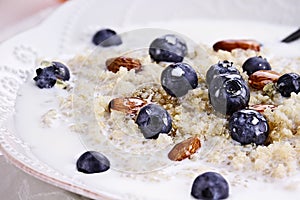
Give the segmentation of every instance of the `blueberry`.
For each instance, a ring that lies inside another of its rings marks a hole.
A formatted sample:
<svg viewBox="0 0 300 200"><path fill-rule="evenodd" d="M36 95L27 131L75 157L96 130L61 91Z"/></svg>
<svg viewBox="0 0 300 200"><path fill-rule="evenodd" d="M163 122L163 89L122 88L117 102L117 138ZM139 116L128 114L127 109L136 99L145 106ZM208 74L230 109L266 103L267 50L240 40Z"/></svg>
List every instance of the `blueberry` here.
<svg viewBox="0 0 300 200"><path fill-rule="evenodd" d="M215 200L224 199L228 197L229 195L229 187L228 183L224 178L223 176L218 173L214 172L207 172L198 176L194 181L192 187L191 194L194 198L199 199Z"/></svg>
<svg viewBox="0 0 300 200"><path fill-rule="evenodd" d="M198 78L196 73L194 69L189 65L185 63L177 63L169 65L167 68L166 67L163 71L161 75L161 82L162 86L167 93L174 97L179 97L183 96L188 93L189 90L194 89L197 87L198 83Z"/></svg>
<svg viewBox="0 0 300 200"><path fill-rule="evenodd" d="M43 69L42 68L38 68L36 71L37 76L33 78L33 79L38 87L42 89L43 88L52 88L55 84L57 79L54 72L55 70L56 69L52 66L50 66Z"/></svg>
<svg viewBox="0 0 300 200"><path fill-rule="evenodd" d="M223 74L240 74L240 73L234 65L233 67L233 63L226 60L222 61L224 62L220 62L216 64L211 66L208 70L206 74L206 82L208 86L213 78L214 79L217 76Z"/></svg>
<svg viewBox="0 0 300 200"><path fill-rule="evenodd" d="M88 151L84 153L78 158L76 165L78 171L81 172L88 174L97 173L107 171L110 167L110 161L102 154L98 152L94 151Z"/></svg>
<svg viewBox="0 0 300 200"><path fill-rule="evenodd" d="M59 62L52 62L51 65L42 69L43 68L38 68L36 71L37 76L32 79L36 81L36 85L40 88L52 88L55 84L57 80L58 79L64 81L66 81L70 79L70 73L68 68L63 64Z"/></svg>
<svg viewBox="0 0 300 200"><path fill-rule="evenodd" d="M92 41L95 45L99 45L103 47L117 46L122 44L122 40L120 36L116 34L117 33L113 30L109 29L102 29L98 31L93 35Z"/></svg>
<svg viewBox="0 0 300 200"><path fill-rule="evenodd" d="M280 77L279 78L276 84L276 87L279 92L280 92L283 97L290 97L292 92L295 92L297 95L300 91L300 77L298 74L294 73L288 73L286 74L285 74Z"/></svg>
<svg viewBox="0 0 300 200"><path fill-rule="evenodd" d="M235 111L245 108L248 104L250 97L250 92L249 88L247 84L240 75L234 74L225 74L215 77L213 80L212 79L208 89L209 99L212 106L215 110L223 114L231 115Z"/></svg>
<svg viewBox="0 0 300 200"><path fill-rule="evenodd" d="M187 46L184 40L183 40L177 36L172 34L169 34L155 39L150 45L149 52L150 56L154 61L158 62L162 61L169 62L182 62L184 57L187 55Z"/></svg>
<svg viewBox="0 0 300 200"><path fill-rule="evenodd" d="M59 62L54 62L56 61L52 62L52 66L54 67L54 73L57 79L63 80L64 81L68 81L70 78L70 73L68 68L63 64Z"/></svg>
<svg viewBox="0 0 300 200"><path fill-rule="evenodd" d="M269 63L266 59L261 57L262 56L254 56L256 57L252 57L246 60L242 66L244 72L245 70L249 76L250 75L259 70L271 70L271 67Z"/></svg>
<svg viewBox="0 0 300 200"><path fill-rule="evenodd" d="M269 126L266 119L265 119L263 115L258 112L254 110L247 109L243 109L233 113L229 120L229 129L231 137L236 141L240 142L243 145L254 143L258 145L264 144L268 136L269 132Z"/></svg>
<svg viewBox="0 0 300 200"><path fill-rule="evenodd" d="M154 104L148 104L140 109L140 110L137 117L136 122L137 123L139 128L143 134L146 139L156 139L159 135L161 133L169 133L172 127L172 121L171 117L167 111L162 107L158 105Z"/></svg>

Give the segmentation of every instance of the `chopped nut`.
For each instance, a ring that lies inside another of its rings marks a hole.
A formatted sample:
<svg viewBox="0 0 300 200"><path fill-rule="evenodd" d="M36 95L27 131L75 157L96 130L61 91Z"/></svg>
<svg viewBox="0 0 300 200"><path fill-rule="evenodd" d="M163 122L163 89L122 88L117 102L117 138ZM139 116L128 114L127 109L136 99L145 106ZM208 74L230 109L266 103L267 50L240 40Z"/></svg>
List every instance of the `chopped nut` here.
<svg viewBox="0 0 300 200"><path fill-rule="evenodd" d="M126 57L120 56L122 57L111 58L106 61L106 65L108 70L113 72L116 73L119 71L120 67L124 67L128 69L128 70L135 69L137 71L141 69L141 63L139 59L129 58L131 57Z"/></svg>
<svg viewBox="0 0 300 200"><path fill-rule="evenodd" d="M250 86L252 87L260 90L264 88L267 84L272 83L276 83L280 76L280 74L274 71L268 70L259 70L250 75L248 81Z"/></svg>
<svg viewBox="0 0 300 200"><path fill-rule="evenodd" d="M266 84L263 88L263 92L264 94L269 96L269 97L273 98L273 96L274 96L276 92L276 88L274 83L273 82Z"/></svg>
<svg viewBox="0 0 300 200"><path fill-rule="evenodd" d="M269 109L273 110L278 106L274 105L268 105L256 104L258 105L253 105L249 106L249 109L252 109L257 111L261 113L262 113L266 110L264 109L271 108Z"/></svg>
<svg viewBox="0 0 300 200"><path fill-rule="evenodd" d="M191 156L193 154L201 147L201 143L199 137L195 136L193 137L191 137L175 145L169 153L168 156L170 160L176 161L180 161Z"/></svg>
<svg viewBox="0 0 300 200"><path fill-rule="evenodd" d="M234 49L242 49L246 50L247 49L251 49L255 51L260 51L260 46L262 45L258 42L254 40L224 40L217 42L213 45L213 49L216 51L220 50L229 51L229 52L233 50Z"/></svg>
<svg viewBox="0 0 300 200"><path fill-rule="evenodd" d="M109 110L115 110L123 112L128 114L132 114L136 115L140 109L148 103L147 101L139 98L129 97L131 98L116 98L110 101L109 106Z"/></svg>

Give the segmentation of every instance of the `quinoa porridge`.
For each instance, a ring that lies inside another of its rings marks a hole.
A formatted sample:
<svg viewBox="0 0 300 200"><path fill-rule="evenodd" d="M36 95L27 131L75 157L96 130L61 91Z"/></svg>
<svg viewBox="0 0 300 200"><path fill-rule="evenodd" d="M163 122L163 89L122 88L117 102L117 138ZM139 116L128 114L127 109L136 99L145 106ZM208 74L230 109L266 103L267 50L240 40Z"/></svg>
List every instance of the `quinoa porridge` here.
<svg viewBox="0 0 300 200"><path fill-rule="evenodd" d="M288 98L273 90L265 91L250 87L250 95L249 106L262 105L270 105L262 113L269 125L269 134L266 142L262 145L251 144L243 145L231 138L229 128L229 117L214 110L210 103L206 78L206 73L211 66L226 60L233 63L247 84L249 77L242 67L243 63L250 57L261 56L268 59L273 71L283 74L291 72L299 73L300 57L267 57L272 50L267 46L263 46L260 51L252 50L234 49L230 52L221 50L217 51L207 44L195 43L184 37L187 42L188 52L183 61L193 67L197 75L199 85L194 89L189 90L187 94L181 97L173 97L168 94L161 85L161 75L163 71L170 63L166 62L155 62L150 58L146 44L139 47L134 45L130 46L125 42L119 46L107 48L97 48L77 55L70 59L64 61L71 73L71 78L67 85L63 83L55 85L58 108L45 108L39 121L45 129L55 128L58 121L64 121L68 123L68 128L75 134L79 134L83 144L86 148L101 152L110 159L112 169L121 173L121 177L143 181L156 182L171 180L174 175L187 185L191 184L191 177L206 171L217 171L226 176L231 187L249 187L248 180L260 180L264 183L280 182L285 179L299 174L300 160L300 115L298 111L300 107L300 96L294 93ZM172 130L167 134L159 134L158 139L146 139L141 132L136 122L136 114L130 114L110 108L112 100L118 98L135 98L143 100L145 104L152 103L162 106L170 115L172 119ZM172 161L168 158L168 154L175 145L191 137L196 137L200 139L200 147L181 161ZM140 60L141 68L128 70L124 66L115 72L107 70L107 60L122 56ZM32 76L19 92L24 95L30 84L30 90L37 90L33 85ZM299 180L284 186L287 188L299 188ZM124 41L132 41L131 32L121 35ZM172 166L176 170L169 170Z"/></svg>

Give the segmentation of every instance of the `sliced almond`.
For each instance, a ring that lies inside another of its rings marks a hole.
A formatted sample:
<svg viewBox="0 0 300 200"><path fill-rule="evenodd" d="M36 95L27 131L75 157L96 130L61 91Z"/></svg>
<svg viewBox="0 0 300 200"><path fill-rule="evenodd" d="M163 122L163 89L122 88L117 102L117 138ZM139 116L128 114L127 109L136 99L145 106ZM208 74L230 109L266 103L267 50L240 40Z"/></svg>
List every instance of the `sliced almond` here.
<svg viewBox="0 0 300 200"><path fill-rule="evenodd" d="M121 67L125 67L128 70L134 69L138 71L139 70L141 69L141 63L139 59L136 59L128 57L120 56L122 57L111 58L106 61L106 65L108 70L113 72L116 73L118 72Z"/></svg>
<svg viewBox="0 0 300 200"><path fill-rule="evenodd" d="M127 114L132 114L136 115L140 109L148 103L147 101L139 98L129 97L131 98L116 98L110 101L109 106L109 110L115 110L123 112Z"/></svg>
<svg viewBox="0 0 300 200"><path fill-rule="evenodd" d="M201 143L199 137L195 136L193 137L191 137L175 145L169 153L168 156L170 160L176 161L180 161L186 158L188 158L193 154L201 147Z"/></svg>
<svg viewBox="0 0 300 200"><path fill-rule="evenodd" d="M262 90L266 85L270 83L274 83L277 82L280 76L280 74L274 71L270 70L259 70L250 75L248 81L250 86L257 89Z"/></svg>
<svg viewBox="0 0 300 200"><path fill-rule="evenodd" d="M245 49L243 50L251 49L255 51L260 51L260 46L262 45L258 42L254 40L224 40L216 42L213 46L213 49L216 51L220 50L229 51L229 52L233 50L234 49Z"/></svg>
<svg viewBox="0 0 300 200"><path fill-rule="evenodd" d="M249 109L255 110L261 113L263 113L267 108L271 108L269 109L273 110L278 106L274 105L268 105L259 104L255 105L251 105L250 104Z"/></svg>

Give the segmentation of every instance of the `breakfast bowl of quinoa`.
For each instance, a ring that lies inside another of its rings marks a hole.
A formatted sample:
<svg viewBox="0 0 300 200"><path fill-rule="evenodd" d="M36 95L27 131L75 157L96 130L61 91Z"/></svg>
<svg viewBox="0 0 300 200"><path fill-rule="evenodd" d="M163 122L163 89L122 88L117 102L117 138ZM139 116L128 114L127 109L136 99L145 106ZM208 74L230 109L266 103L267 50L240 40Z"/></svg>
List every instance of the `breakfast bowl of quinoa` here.
<svg viewBox="0 0 300 200"><path fill-rule="evenodd" d="M14 40L12 47L14 54L18 59L13 65L21 63L26 67L17 70L3 67L9 77L17 79L18 85L3 83L4 92L17 97L11 104L3 106L8 114L11 106L13 114L2 128L1 145L6 157L23 170L34 176L59 187L95 199L223 199L284 198L297 199L300 189L300 132L300 115L298 111L300 104L300 56L299 41L284 43L280 40L297 29L296 21L285 19L287 25L271 23L269 15L265 17L265 22L256 22L254 13L252 21L234 21L235 14L226 15L221 7L216 9L229 20L205 18L200 14L198 18L179 17L174 20L170 17L165 20L151 19L139 13L148 24L141 23L140 19L124 25L110 21L99 23L96 19L101 15L94 10L102 3L95 1L76 1L68 4L44 23L50 28L60 15L71 15L76 9L76 18L72 20L68 17L62 18L62 31L55 38L61 41L51 50L36 51L17 42L38 33L32 31ZM208 5L205 9L207 15L211 14ZM123 9L112 4L113 10ZM193 6L188 6L192 14ZM155 7L156 2L148 4ZM243 6L234 4L238 9Z"/></svg>

